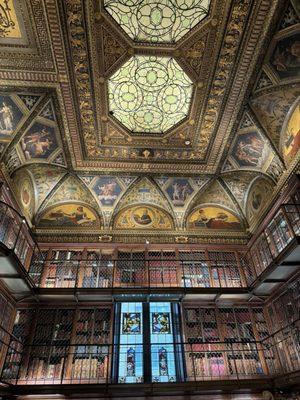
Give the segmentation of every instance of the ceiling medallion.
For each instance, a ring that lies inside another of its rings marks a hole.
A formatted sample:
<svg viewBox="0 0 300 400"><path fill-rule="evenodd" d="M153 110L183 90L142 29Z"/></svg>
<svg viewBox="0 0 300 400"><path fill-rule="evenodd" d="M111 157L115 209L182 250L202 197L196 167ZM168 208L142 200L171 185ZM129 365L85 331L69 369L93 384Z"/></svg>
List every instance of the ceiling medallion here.
<svg viewBox="0 0 300 400"><path fill-rule="evenodd" d="M128 35L132 39L137 42L166 43L174 43L179 40L192 29L208 15L210 3L211 0L179 0L175 1L169 0L162 0L158 1L152 0L104 0L104 7L106 10L123 29Z"/></svg>
<svg viewBox="0 0 300 400"><path fill-rule="evenodd" d="M119 69L108 81L109 105L109 112L133 134L139 134L143 133L158 134L164 133L184 119L188 116L190 107L193 89L193 83L173 58L167 57L141 56L134 56Z"/></svg>

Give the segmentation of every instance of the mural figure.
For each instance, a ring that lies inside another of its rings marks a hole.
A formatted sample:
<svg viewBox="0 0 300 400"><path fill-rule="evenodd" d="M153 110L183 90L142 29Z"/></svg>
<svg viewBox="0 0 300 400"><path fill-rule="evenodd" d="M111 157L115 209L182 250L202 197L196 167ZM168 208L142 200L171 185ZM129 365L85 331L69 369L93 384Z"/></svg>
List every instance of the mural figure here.
<svg viewBox="0 0 300 400"><path fill-rule="evenodd" d="M251 188L249 192L247 204L247 211L249 219L250 220L261 211L261 210L266 203L268 198L272 193L272 188L271 184L266 180L264 179L260 179L255 181Z"/></svg>
<svg viewBox="0 0 300 400"><path fill-rule="evenodd" d="M260 207L262 203L262 198L263 200L262 194L259 192L253 191L252 194L251 199L251 203L254 210L258 210Z"/></svg>
<svg viewBox="0 0 300 400"><path fill-rule="evenodd" d="M193 190L188 180L189 179L174 179L167 188L166 191L174 206L184 206L187 199L193 192Z"/></svg>
<svg viewBox="0 0 300 400"><path fill-rule="evenodd" d="M240 166L256 167L262 164L264 157L264 150L265 144L261 137L259 136L257 132L251 132L240 135L237 140L232 151L232 154Z"/></svg>
<svg viewBox="0 0 300 400"><path fill-rule="evenodd" d="M25 179L21 188L21 201L24 207L28 207L31 201L31 185L27 178Z"/></svg>
<svg viewBox="0 0 300 400"><path fill-rule="evenodd" d="M287 125L285 136L284 146L283 150L284 156L287 162L290 163L297 154L299 150L300 146L300 104L298 104L291 117Z"/></svg>
<svg viewBox="0 0 300 400"><path fill-rule="evenodd" d="M122 329L122 333L125 334L140 334L141 332L141 317L140 313L123 313Z"/></svg>
<svg viewBox="0 0 300 400"><path fill-rule="evenodd" d="M12 108L5 102L2 103L2 108L0 109L0 113L2 117L1 125L1 129L3 129L7 131L12 131L13 129L13 117L14 119Z"/></svg>
<svg viewBox="0 0 300 400"><path fill-rule="evenodd" d="M139 213L133 214L133 219L134 217L135 222L141 225L147 225L151 224L152 220L151 215L150 217L149 212L147 208L145 208L142 213L143 214L137 214Z"/></svg>
<svg viewBox="0 0 300 400"><path fill-rule="evenodd" d="M22 148L27 159L36 158L41 158L46 159L57 147L57 143L54 129L50 127L36 123L30 129L25 135L21 141Z"/></svg>
<svg viewBox="0 0 300 400"><path fill-rule="evenodd" d="M132 229L136 228L140 229L144 228L159 229L170 229L173 227L173 223L169 215L162 210L154 207L146 206L135 206L121 211L117 216L115 222L115 228L126 229Z"/></svg>
<svg viewBox="0 0 300 400"><path fill-rule="evenodd" d="M0 137L6 138L10 137L15 132L13 132L22 117L23 114L11 99L10 97L6 96L0 96Z"/></svg>
<svg viewBox="0 0 300 400"><path fill-rule="evenodd" d="M107 206L113 206L116 201L118 198L122 190L119 184L118 183L116 178L112 177L102 177L97 180L97 181L93 187L93 189L95 192L102 205Z"/></svg>
<svg viewBox="0 0 300 400"><path fill-rule="evenodd" d="M211 206L207 206L199 209L195 211L189 216L188 221L189 228L219 229L240 230L242 227L240 221L233 214L226 210L217 207Z"/></svg>
<svg viewBox="0 0 300 400"><path fill-rule="evenodd" d="M44 226L49 226L53 225L74 227L79 226L92 225L96 221L96 217L90 210L83 206L81 206L74 204L69 205L65 205L57 206L53 209L45 213L43 217L39 220L39 225Z"/></svg>
<svg viewBox="0 0 300 400"><path fill-rule="evenodd" d="M277 45L274 51L273 55L271 59L271 63L276 70L281 79L282 78L295 77L300 75L300 34L295 34L295 35L282 39Z"/></svg>
<svg viewBox="0 0 300 400"><path fill-rule="evenodd" d="M162 333L166 334L171 333L170 328L170 317L169 313L152 313L152 329L153 333Z"/></svg>

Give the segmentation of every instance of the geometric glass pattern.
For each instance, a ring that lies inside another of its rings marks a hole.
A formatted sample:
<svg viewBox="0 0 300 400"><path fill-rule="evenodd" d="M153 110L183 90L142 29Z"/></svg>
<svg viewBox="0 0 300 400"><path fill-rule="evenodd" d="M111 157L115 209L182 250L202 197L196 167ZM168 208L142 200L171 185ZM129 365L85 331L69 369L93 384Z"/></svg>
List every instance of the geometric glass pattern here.
<svg viewBox="0 0 300 400"><path fill-rule="evenodd" d="M162 0L158 1L152 0L104 0L104 6L107 11L123 29L128 35L132 39L137 42L166 43L174 43L180 39L208 15L210 0Z"/></svg>
<svg viewBox="0 0 300 400"><path fill-rule="evenodd" d="M143 56L134 56L119 69L108 81L109 103L109 110L111 114L133 133L163 133L188 116L190 107L193 88L193 83L173 58L167 57Z"/></svg>

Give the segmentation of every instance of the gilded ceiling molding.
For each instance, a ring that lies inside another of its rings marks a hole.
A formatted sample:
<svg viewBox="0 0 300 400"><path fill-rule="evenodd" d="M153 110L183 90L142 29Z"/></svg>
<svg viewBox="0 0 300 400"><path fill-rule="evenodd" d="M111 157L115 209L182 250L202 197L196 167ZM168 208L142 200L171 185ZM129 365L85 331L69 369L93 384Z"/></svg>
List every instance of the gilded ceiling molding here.
<svg viewBox="0 0 300 400"><path fill-rule="evenodd" d="M279 17L276 12L280 6L280 1L263 0L256 2L252 5L251 23L249 20L247 23L250 28L250 33L246 42L239 56L241 61L237 66L235 72L235 78L232 83L231 89L227 94L228 101L225 108L223 109L221 121L218 128L219 136L219 141L215 141L220 145L213 147L210 158L210 162L219 163L222 157L222 148L227 141L235 124L235 120L243 103L245 94L247 94L248 85L250 81L252 73L256 67L264 42L264 38L267 36L273 16Z"/></svg>

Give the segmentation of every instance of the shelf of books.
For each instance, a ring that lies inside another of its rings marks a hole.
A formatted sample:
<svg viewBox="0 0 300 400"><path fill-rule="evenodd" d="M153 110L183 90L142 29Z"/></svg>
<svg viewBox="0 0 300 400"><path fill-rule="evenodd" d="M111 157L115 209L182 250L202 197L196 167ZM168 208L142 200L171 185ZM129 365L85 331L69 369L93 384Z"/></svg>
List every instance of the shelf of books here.
<svg viewBox="0 0 300 400"><path fill-rule="evenodd" d="M219 252L215 251L204 251L162 250L112 249L108 248L100 249L85 248L58 249L42 250L45 261L34 261L29 273L39 286L46 288L109 288L116 287L120 288L141 287L193 287L198 288L217 287L247 287L247 282L244 273L245 267L241 268L242 259L240 254L234 251Z"/></svg>
<svg viewBox="0 0 300 400"><path fill-rule="evenodd" d="M89 288L105 288L112 287L113 275L113 250L86 250L86 262L82 262L78 280L78 287Z"/></svg>
<svg viewBox="0 0 300 400"><path fill-rule="evenodd" d="M265 307L265 314L269 329L272 335L266 342L270 350L268 351L277 355L277 367L281 368L286 372L292 372L300 369L300 348L299 344L300 330L300 275L292 282L286 284L281 293L271 298Z"/></svg>
<svg viewBox="0 0 300 400"><path fill-rule="evenodd" d="M28 344L29 339L32 332L35 311L31 309L26 309L22 310L17 310L12 331L12 336L10 344L5 360L2 372L2 379L9 381L15 381L20 375L22 366L22 362L26 357L26 351L24 345Z"/></svg>
<svg viewBox="0 0 300 400"><path fill-rule="evenodd" d="M267 373L266 368L263 351L257 345L259 333L265 331L266 327L256 326L256 320L263 319L262 309L255 309L255 312L247 308L211 308L185 307L183 311L185 342L186 340L186 352L187 374L190 380L208 379L229 379L238 377L245 377L261 375Z"/></svg>
<svg viewBox="0 0 300 400"><path fill-rule="evenodd" d="M8 351L8 346L10 339L9 340L10 333L12 329L15 313L14 307L8 299L4 295L0 294L0 373L2 369L7 351Z"/></svg>
<svg viewBox="0 0 300 400"><path fill-rule="evenodd" d="M20 343L24 345L22 349L22 357L15 357L15 366L12 371L11 358L7 358L3 375L6 381L18 379L18 384L69 383L77 383L92 382L97 383L106 381L109 369L109 343L111 343L111 306L102 306L85 309L40 309L36 312L29 309L18 311L13 331Z"/></svg>
<svg viewBox="0 0 300 400"><path fill-rule="evenodd" d="M76 311L75 322L72 334L72 344L67 361L66 374L65 380L67 380L71 383L94 383L105 382L108 376L109 368L109 355L111 339L111 308L96 308L94 309L85 309Z"/></svg>
<svg viewBox="0 0 300 400"><path fill-rule="evenodd" d="M76 283L78 272L80 265L80 261L82 257L82 250L54 250L48 252L46 260L41 279L41 286L48 288L72 288L76 286Z"/></svg>

